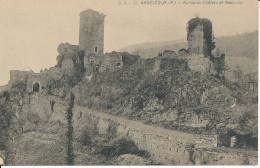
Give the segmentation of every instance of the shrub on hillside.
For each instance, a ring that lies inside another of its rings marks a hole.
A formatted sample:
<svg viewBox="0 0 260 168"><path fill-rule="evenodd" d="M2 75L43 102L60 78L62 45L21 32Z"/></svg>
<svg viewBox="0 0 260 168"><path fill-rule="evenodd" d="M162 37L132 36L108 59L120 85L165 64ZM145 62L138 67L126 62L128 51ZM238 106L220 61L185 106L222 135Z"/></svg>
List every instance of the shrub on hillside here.
<svg viewBox="0 0 260 168"><path fill-rule="evenodd" d="M124 138L116 140L112 145L108 146L104 146L98 153L105 156L110 158L117 157L124 154L131 154L146 158L150 157L150 155L147 151L143 150L139 150L134 141Z"/></svg>

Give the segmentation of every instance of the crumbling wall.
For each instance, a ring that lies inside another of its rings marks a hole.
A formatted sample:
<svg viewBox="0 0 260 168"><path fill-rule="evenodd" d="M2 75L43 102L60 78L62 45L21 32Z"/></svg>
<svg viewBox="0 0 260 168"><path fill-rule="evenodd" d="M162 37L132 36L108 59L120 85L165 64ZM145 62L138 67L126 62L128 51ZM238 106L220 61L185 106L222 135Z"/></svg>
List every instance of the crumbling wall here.
<svg viewBox="0 0 260 168"><path fill-rule="evenodd" d="M205 74L208 73L209 73L210 67L210 62L209 58L208 58L201 54L191 54L188 58L188 66L190 69L190 70L194 71L198 71Z"/></svg>
<svg viewBox="0 0 260 168"><path fill-rule="evenodd" d="M179 72L188 70L188 66L187 61L188 60L175 58L169 57L159 56L152 59L143 60L145 61L143 63L145 71L147 74L154 73L160 70L162 72L170 71Z"/></svg>
<svg viewBox="0 0 260 168"><path fill-rule="evenodd" d="M110 135L112 130L116 136L123 137L127 137L135 142L139 149L146 150L150 153L152 158L158 162L164 164L178 164L182 165L193 164L190 160L190 152L189 146L193 145L193 144L197 147L203 147L208 148L216 146L216 135L203 135L189 134L177 131L168 130L161 128L145 125L139 122L127 120L122 118L107 114L103 113L96 112L92 112L84 107L80 106L75 106L73 113L73 119L74 123L75 135L78 136L78 132L82 132L87 127L94 130L99 134L106 136ZM33 112L39 114L41 118L46 118L47 116L49 120L59 121L66 124L65 111L66 113L67 104L59 98L55 96L50 96L46 97L39 94L34 94L31 98L30 106L26 106ZM54 107L52 112L50 100L55 101Z"/></svg>
<svg viewBox="0 0 260 168"><path fill-rule="evenodd" d="M32 77L34 74L34 72L32 71L23 71L15 70L11 70L10 73L10 79L8 83L11 86L15 84L16 83L22 82L26 82L28 78Z"/></svg>
<svg viewBox="0 0 260 168"><path fill-rule="evenodd" d="M111 125L113 125L117 136L122 137L127 137L134 141L140 150L147 150L151 154L151 158L158 163L176 165L189 165L193 164L200 165L234 165L257 164L257 151L251 151L247 152L243 149L217 148L217 135L190 134L178 131L169 130L158 127L150 126L134 121L127 120L120 117L102 113L89 111L86 108L77 106L75 109L74 117L74 122L77 128L83 128L85 124L89 125L97 131L97 133L107 136L111 129Z"/></svg>
<svg viewBox="0 0 260 168"><path fill-rule="evenodd" d="M99 68L99 72L110 71L114 71L118 69L123 67L122 56L120 53L113 52L109 54L106 54L102 55L102 59L100 60L102 60L101 64Z"/></svg>
<svg viewBox="0 0 260 168"><path fill-rule="evenodd" d="M60 68L62 73L66 75L71 76L73 75L75 70L76 70L77 66L79 63L79 56L78 58L79 47L76 45L72 45L68 43L61 43L58 47L57 51L58 51L59 54L56 59L57 59L57 66L55 66Z"/></svg>
<svg viewBox="0 0 260 168"><path fill-rule="evenodd" d="M74 45L67 43L61 43L58 47L57 49L58 53L62 53L69 52L79 51L79 46L78 45Z"/></svg>
<svg viewBox="0 0 260 168"><path fill-rule="evenodd" d="M109 127L111 122L115 123L117 124L116 131L116 135L120 137L128 137L134 141L138 147L142 150L147 150L151 155L153 159L160 163L167 164L178 164L182 165L193 164L190 160L190 151L189 147L193 144L197 147L216 147L216 135L203 135L189 134L177 131L168 130L161 128L145 125L139 122L127 120L122 118L111 115L96 112L92 112L83 107L76 106L74 113L74 119L75 127L79 129L83 129L85 125L89 125L97 130L99 134L108 135L110 131Z"/></svg>
<svg viewBox="0 0 260 168"><path fill-rule="evenodd" d="M62 43L58 46L57 50L59 54L56 59L57 61L57 67L62 67L62 64L64 60L73 59L77 60L77 54L79 50L79 47L76 45L72 45L68 43Z"/></svg>
<svg viewBox="0 0 260 168"><path fill-rule="evenodd" d="M139 149L148 151L151 155L151 158L158 163L175 165L204 164L226 164L256 164L257 158L254 153L243 153L241 149L236 149L238 154L232 154L223 150L218 150L217 145L217 136L213 135L191 134L178 131L168 130L163 128L146 125L139 122L126 119L112 115L89 110L85 107L76 105L73 111L73 121L76 138L86 128L91 129L104 137L112 136L125 137L133 140ZM56 96L45 96L37 93L31 96L31 100L27 107L29 110L23 109L25 110L40 114L41 118L45 117L47 119L66 123L65 113L68 106L68 101L66 104L66 99L62 99ZM52 110L50 101L56 101Z"/></svg>
<svg viewBox="0 0 260 168"><path fill-rule="evenodd" d="M161 54L163 55L159 57L168 58L177 58L178 56L176 52L175 51L167 50L163 50L165 51Z"/></svg>
<svg viewBox="0 0 260 168"><path fill-rule="evenodd" d="M258 160L258 156L257 151L248 150L246 151L242 149L221 148L210 149L201 148L199 149L195 149L194 151L193 158L195 165L257 165Z"/></svg>
<svg viewBox="0 0 260 168"><path fill-rule="evenodd" d="M163 71L172 71L176 72L185 71L188 69L187 61L182 59L176 59L172 58L168 59L166 58L162 58L161 61L160 66L160 70Z"/></svg>

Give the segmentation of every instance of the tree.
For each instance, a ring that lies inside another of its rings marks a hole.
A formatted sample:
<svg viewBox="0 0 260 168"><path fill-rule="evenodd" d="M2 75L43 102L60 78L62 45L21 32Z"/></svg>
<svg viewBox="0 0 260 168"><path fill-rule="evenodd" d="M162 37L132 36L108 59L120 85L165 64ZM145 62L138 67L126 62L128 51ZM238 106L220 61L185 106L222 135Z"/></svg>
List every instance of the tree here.
<svg viewBox="0 0 260 168"><path fill-rule="evenodd" d="M67 148L67 157L66 162L67 160L67 165L74 165L74 158L75 158L73 150L73 126L72 122L73 115L74 101L75 97L73 93L71 93L70 98L69 108L67 110L67 115L66 117L68 126L67 135L67 141L68 139Z"/></svg>

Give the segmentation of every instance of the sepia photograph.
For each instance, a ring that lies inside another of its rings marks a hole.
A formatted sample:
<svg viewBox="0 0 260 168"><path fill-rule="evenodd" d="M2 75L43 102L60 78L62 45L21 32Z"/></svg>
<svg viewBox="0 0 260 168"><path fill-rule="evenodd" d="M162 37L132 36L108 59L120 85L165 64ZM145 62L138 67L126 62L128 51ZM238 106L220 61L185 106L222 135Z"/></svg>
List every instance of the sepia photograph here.
<svg viewBox="0 0 260 168"><path fill-rule="evenodd" d="M0 166L60 166L73 165L77 166L102 165L169 165L173 166L226 165L258 165L258 22L259 9L257 0L54 0L0 0Z"/></svg>

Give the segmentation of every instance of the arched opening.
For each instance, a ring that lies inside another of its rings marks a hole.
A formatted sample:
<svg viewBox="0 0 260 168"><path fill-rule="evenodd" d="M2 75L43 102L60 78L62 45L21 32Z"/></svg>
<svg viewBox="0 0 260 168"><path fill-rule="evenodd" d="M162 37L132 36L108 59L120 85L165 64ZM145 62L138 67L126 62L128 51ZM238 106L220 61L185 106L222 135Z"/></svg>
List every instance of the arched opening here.
<svg viewBox="0 0 260 168"><path fill-rule="evenodd" d="M40 87L39 83L37 82L33 84L33 90L34 92L38 92Z"/></svg>

